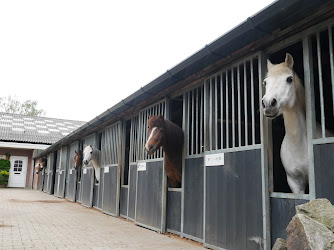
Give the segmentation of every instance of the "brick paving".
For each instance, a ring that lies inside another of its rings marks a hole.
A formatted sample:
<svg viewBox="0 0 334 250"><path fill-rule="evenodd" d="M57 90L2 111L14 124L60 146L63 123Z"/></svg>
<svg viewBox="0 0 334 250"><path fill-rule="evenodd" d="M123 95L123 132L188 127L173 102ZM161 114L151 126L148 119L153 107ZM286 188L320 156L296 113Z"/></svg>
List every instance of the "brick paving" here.
<svg viewBox="0 0 334 250"><path fill-rule="evenodd" d="M36 190L5 188L0 188L0 250L15 249L92 249L96 250L117 249L204 249L201 245L187 240L160 234L137 226L132 222L122 219L106 215L95 209L86 208L77 203L73 203L63 199L59 199L55 197Z"/></svg>

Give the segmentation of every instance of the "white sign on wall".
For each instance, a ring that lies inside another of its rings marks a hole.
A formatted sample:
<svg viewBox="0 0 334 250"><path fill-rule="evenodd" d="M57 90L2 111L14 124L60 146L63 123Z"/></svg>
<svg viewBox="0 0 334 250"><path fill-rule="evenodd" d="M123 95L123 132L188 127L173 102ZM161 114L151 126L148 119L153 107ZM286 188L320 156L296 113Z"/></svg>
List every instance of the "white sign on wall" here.
<svg viewBox="0 0 334 250"><path fill-rule="evenodd" d="M137 171L146 171L146 162L140 162L142 163L138 163L137 167Z"/></svg>
<svg viewBox="0 0 334 250"><path fill-rule="evenodd" d="M83 174L87 174L87 169L85 167L83 170Z"/></svg>
<svg viewBox="0 0 334 250"><path fill-rule="evenodd" d="M109 167L104 167L104 173L109 173Z"/></svg>
<svg viewBox="0 0 334 250"><path fill-rule="evenodd" d="M219 154L215 154L205 155L205 166L220 166L224 165L224 153L217 153Z"/></svg>
<svg viewBox="0 0 334 250"><path fill-rule="evenodd" d="M72 169L70 169L70 174L72 174Z"/></svg>
<svg viewBox="0 0 334 250"><path fill-rule="evenodd" d="M0 155L0 159L6 159L6 156L4 155Z"/></svg>

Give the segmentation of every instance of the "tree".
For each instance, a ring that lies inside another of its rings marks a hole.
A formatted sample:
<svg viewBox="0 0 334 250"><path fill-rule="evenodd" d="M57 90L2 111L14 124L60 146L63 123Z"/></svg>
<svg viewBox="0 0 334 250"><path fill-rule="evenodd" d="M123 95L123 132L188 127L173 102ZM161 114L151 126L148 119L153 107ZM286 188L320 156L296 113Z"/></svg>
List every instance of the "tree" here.
<svg viewBox="0 0 334 250"><path fill-rule="evenodd" d="M4 97L0 98L0 111L3 112L10 113L27 115L34 116L38 116L45 115L45 111L42 109L37 109L38 102L36 101L30 100L26 100L22 102L17 99L17 97L13 97L9 96L8 97Z"/></svg>

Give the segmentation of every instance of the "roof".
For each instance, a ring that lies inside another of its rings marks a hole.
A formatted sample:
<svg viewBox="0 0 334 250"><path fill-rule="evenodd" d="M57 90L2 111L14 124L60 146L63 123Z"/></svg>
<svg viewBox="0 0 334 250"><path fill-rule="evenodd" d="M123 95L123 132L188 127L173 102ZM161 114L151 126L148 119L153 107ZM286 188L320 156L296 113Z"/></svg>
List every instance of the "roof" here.
<svg viewBox="0 0 334 250"><path fill-rule="evenodd" d="M298 22L300 22L309 17L326 4L325 9L326 13L331 13L334 7L334 3L330 0L320 0L316 1L302 0L279 0L274 2L240 24L200 50L189 57L151 82L95 118L85 124L81 127L45 150L36 157L41 157L73 142L89 132L96 132L105 124L111 121L122 118L125 113L147 100L158 94L163 92L185 80L204 69L224 59L232 57L239 50L253 43L269 37L269 40L277 36L277 31L283 30ZM325 14L321 16L325 19Z"/></svg>
<svg viewBox="0 0 334 250"><path fill-rule="evenodd" d="M81 126L86 122L78 121L59 119L50 118L35 116L28 116L19 114L5 113L0 112L0 141L22 142L29 143L48 144L52 144L58 141L62 138Z"/></svg>

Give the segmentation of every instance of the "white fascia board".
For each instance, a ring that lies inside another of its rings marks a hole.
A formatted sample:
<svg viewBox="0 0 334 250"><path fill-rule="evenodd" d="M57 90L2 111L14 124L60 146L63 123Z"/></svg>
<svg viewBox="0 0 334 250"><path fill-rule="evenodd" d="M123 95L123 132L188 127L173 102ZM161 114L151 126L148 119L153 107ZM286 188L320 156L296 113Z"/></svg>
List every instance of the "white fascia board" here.
<svg viewBox="0 0 334 250"><path fill-rule="evenodd" d="M52 145L40 144L23 143L11 142L6 142L0 141L0 147L10 148L27 149L41 149L43 150L47 148Z"/></svg>

